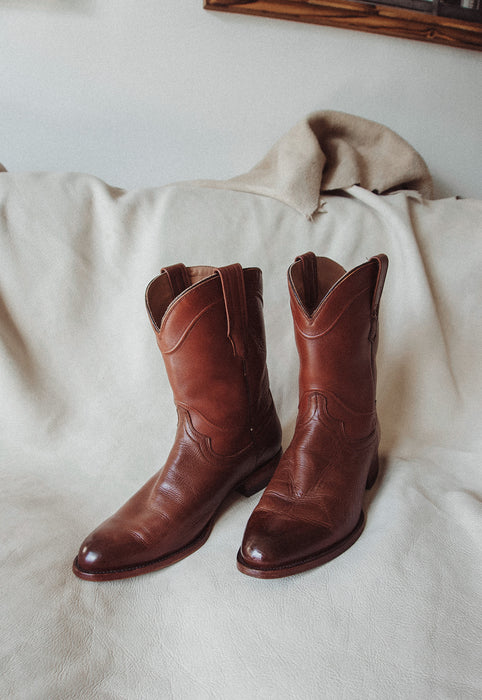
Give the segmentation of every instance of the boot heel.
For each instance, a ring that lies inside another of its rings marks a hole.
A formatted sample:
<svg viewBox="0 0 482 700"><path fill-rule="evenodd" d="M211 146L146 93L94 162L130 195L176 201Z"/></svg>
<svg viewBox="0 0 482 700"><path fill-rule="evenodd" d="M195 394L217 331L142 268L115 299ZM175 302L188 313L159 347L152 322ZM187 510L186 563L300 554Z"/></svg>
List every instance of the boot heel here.
<svg viewBox="0 0 482 700"><path fill-rule="evenodd" d="M243 496L248 497L254 494L267 486L281 458L282 451L281 448L276 455L267 462L259 467L235 487L235 490Z"/></svg>
<svg viewBox="0 0 482 700"><path fill-rule="evenodd" d="M374 457L371 464L366 483L366 489L369 490L372 488L377 478L379 472L379 468L378 451Z"/></svg>

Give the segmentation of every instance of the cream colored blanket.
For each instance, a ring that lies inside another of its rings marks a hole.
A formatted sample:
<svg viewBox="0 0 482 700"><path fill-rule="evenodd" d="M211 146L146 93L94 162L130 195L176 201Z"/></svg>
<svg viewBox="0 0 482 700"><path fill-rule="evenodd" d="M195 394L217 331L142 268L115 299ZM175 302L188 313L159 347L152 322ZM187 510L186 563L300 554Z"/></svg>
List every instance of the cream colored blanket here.
<svg viewBox="0 0 482 700"><path fill-rule="evenodd" d="M0 697L37 700L283 698L306 700L481 698L482 441L480 424L482 321L482 202L468 199L430 200L430 177L423 161L408 144L385 128L362 119L330 112L311 115L282 139L252 173L224 183L185 183L152 190L122 192L87 174L0 173L0 244L1 534ZM388 253L390 266L381 306L378 403L382 432L382 474L366 501L366 531L351 549L325 566L290 578L265 581L242 576L234 565L244 526L259 497L237 500L218 521L208 542L197 553L168 569L129 580L91 584L75 578L70 567L82 538L117 508L163 464L175 432L176 415L166 377L144 307L144 287L162 266L174 263L222 265L235 262L263 268L270 379L287 445L297 412L297 362L286 285L286 269L296 256L309 250L333 258L347 269L380 252Z"/></svg>

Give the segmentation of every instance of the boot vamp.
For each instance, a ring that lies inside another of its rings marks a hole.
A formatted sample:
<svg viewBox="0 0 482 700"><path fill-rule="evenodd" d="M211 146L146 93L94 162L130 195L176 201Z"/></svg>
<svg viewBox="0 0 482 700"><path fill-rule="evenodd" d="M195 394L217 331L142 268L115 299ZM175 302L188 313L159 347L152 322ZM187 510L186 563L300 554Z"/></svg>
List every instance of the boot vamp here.
<svg viewBox="0 0 482 700"><path fill-rule="evenodd" d="M341 541L355 529L361 517L363 496L370 464L377 447L376 437L348 442L341 432L331 429L315 418L297 426L292 442L283 456L273 478L248 522L242 548L243 558L254 565L272 567L291 563L317 554Z"/></svg>
<svg viewBox="0 0 482 700"><path fill-rule="evenodd" d="M176 528L175 501L163 487L162 470L155 475L113 515L96 528L82 543L77 559L78 566L81 570L92 573L113 571L148 562L175 551L184 534ZM191 528L196 527L191 522Z"/></svg>
<svg viewBox="0 0 482 700"><path fill-rule="evenodd" d="M254 467L254 451L251 447L231 457L215 455L203 439L195 440L185 431L177 440L164 467L156 474L113 515L92 532L81 545L77 560L78 567L87 572L104 572L147 563L169 555L190 544L203 532L230 491Z"/></svg>

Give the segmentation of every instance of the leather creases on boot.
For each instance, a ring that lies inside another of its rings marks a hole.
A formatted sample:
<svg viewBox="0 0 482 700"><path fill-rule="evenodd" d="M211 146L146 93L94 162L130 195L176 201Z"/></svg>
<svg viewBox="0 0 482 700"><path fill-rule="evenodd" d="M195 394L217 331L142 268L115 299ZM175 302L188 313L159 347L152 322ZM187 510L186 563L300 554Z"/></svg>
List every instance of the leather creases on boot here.
<svg viewBox="0 0 482 700"><path fill-rule="evenodd" d="M297 258L287 273L295 336L300 361L298 414L294 435L258 505L249 519L237 560L238 569L246 574L261 578L283 577L316 567L340 555L356 541L364 528L365 518L362 508L364 489L372 487L378 472L379 429L375 405L376 377L375 357L378 341L378 309L388 265L387 256L379 255L348 272L334 261L308 253Z"/></svg>
<svg viewBox="0 0 482 700"><path fill-rule="evenodd" d="M98 581L132 577L173 564L198 549L208 538L219 510L231 492L236 491L248 496L265 487L277 466L281 453L281 429L269 388L262 303L262 275L258 268L244 269L238 264L216 269L211 267L187 267L179 264L164 269L149 285L146 292L147 309L163 357L178 413L177 434L166 463L130 500L86 538L73 565L74 574L84 579Z"/></svg>

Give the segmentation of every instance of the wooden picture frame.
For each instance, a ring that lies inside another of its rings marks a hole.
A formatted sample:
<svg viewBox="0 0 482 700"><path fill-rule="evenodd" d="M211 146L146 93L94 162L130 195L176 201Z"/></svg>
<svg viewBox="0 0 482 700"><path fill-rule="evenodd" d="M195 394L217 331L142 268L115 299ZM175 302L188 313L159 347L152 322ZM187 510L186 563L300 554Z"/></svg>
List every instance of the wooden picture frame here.
<svg viewBox="0 0 482 700"><path fill-rule="evenodd" d="M257 15L383 34L482 51L482 0L385 0L374 2L363 0L204 0L204 8L208 10Z"/></svg>

